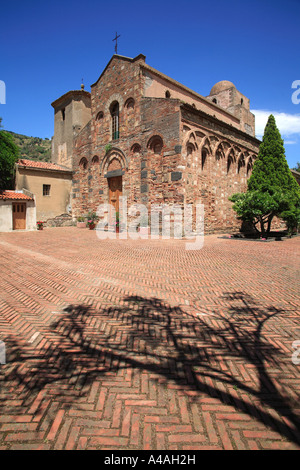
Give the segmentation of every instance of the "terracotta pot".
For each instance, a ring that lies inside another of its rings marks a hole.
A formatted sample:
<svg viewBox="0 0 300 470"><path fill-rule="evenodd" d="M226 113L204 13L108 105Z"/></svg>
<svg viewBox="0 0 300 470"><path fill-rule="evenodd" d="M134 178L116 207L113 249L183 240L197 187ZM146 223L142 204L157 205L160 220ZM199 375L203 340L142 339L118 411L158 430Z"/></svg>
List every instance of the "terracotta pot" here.
<svg viewBox="0 0 300 470"><path fill-rule="evenodd" d="M80 228L86 228L86 223L84 222L77 222L77 227Z"/></svg>

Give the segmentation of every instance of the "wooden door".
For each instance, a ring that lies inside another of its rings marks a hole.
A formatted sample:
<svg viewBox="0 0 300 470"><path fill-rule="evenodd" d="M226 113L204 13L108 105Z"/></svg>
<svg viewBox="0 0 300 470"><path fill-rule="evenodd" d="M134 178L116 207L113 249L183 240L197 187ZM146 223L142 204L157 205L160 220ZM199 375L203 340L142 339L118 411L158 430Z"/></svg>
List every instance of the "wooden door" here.
<svg viewBox="0 0 300 470"><path fill-rule="evenodd" d="M119 198L122 194L122 176L118 176L114 177L108 178L109 193L109 204L113 206L115 210L115 212L119 212ZM113 215L110 215L110 220L112 216Z"/></svg>
<svg viewBox="0 0 300 470"><path fill-rule="evenodd" d="M26 229L26 203L13 203L12 207L13 211L13 230L19 230Z"/></svg>

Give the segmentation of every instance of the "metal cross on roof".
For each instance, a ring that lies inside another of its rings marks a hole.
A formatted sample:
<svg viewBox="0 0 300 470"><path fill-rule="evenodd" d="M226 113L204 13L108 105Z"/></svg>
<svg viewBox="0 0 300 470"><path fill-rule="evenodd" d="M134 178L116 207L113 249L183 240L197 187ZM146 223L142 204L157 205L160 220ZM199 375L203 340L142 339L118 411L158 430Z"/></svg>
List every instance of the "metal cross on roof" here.
<svg viewBox="0 0 300 470"><path fill-rule="evenodd" d="M120 36L119 34L118 36L116 31L116 36L113 40L114 41L116 41L115 48L115 52L117 55L117 40Z"/></svg>

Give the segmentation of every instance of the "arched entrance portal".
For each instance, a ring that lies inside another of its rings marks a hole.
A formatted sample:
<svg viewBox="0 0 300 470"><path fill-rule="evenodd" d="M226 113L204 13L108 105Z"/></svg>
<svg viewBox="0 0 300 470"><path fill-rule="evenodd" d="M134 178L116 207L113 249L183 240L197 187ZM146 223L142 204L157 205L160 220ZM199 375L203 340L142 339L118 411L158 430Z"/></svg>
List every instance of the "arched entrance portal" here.
<svg viewBox="0 0 300 470"><path fill-rule="evenodd" d="M119 202L120 198L122 195L122 176L114 176L107 178L108 182L109 194L109 204L114 207L115 212L119 214ZM112 221L112 214L110 214L110 218Z"/></svg>
<svg viewBox="0 0 300 470"><path fill-rule="evenodd" d="M115 212L120 212L120 198L122 195L123 180L123 176L127 167L127 161L125 156L122 151L116 148L112 148L106 155L103 161L101 169L103 173L105 178L107 178L108 200L109 204L113 207ZM113 221L113 217L111 212L109 219L110 223L114 222Z"/></svg>

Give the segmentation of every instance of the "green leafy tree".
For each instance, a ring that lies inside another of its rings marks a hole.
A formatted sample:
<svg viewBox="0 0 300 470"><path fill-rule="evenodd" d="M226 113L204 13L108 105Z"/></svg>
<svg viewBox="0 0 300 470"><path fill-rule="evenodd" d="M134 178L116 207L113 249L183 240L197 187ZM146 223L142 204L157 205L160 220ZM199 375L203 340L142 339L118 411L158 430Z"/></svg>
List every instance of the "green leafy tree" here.
<svg viewBox="0 0 300 470"><path fill-rule="evenodd" d="M296 232L297 232L297 229L300 225L300 207L295 205L292 205L288 210L284 211L281 215L282 218L286 223L289 235L291 235Z"/></svg>
<svg viewBox="0 0 300 470"><path fill-rule="evenodd" d="M13 140L12 136L8 133L0 129L0 190L13 189L13 180L15 164L19 157L19 150ZM0 126L2 120L0 118Z"/></svg>
<svg viewBox="0 0 300 470"><path fill-rule="evenodd" d="M298 172L300 172L300 162L297 162L296 167L292 168L294 170Z"/></svg>
<svg viewBox="0 0 300 470"><path fill-rule="evenodd" d="M297 212L300 207L300 189L288 166L285 155L283 140L277 127L274 116L270 114L265 130L262 142L260 146L258 156L254 164L252 174L248 181L248 188L246 193L238 193L229 198L234 203L233 208L242 220L251 222L258 232L258 225L263 236L270 232L272 220L276 216L283 218L287 223L297 222Z"/></svg>

